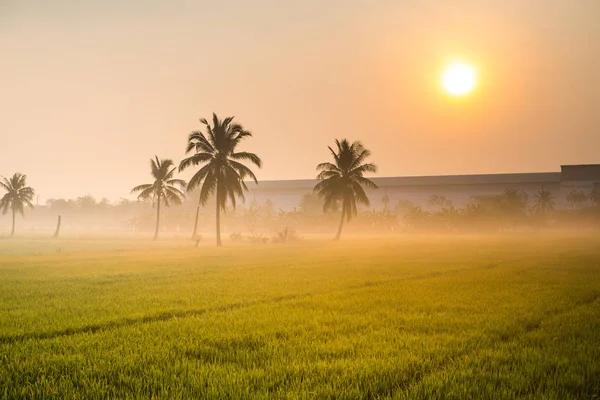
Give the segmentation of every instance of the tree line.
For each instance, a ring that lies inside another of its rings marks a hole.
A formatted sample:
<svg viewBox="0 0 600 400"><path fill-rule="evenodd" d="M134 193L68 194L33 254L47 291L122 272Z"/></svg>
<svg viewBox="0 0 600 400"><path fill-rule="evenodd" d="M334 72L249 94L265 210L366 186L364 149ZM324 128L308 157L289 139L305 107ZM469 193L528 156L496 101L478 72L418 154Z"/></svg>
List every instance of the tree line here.
<svg viewBox="0 0 600 400"><path fill-rule="evenodd" d="M221 119L213 112L212 121L202 118L203 129L189 134L185 151L186 157L177 165L170 159L160 159L157 155L149 161L153 182L135 186L131 191L138 195L138 200L150 202L157 208L153 240L157 240L160 228L161 206L181 205L187 194L199 188L192 238L197 238L200 207L204 205L214 196L215 201L216 245L221 247L221 213L227 210L227 204L235 211L237 199L245 200L244 193L248 191L246 180L250 179L258 184L257 176L245 162L261 168L262 160L257 154L238 149L241 142L252 137L251 133L231 117ZM453 230L467 226L492 229L502 229L507 224L513 228L525 224L540 226L546 224L555 207L554 195L542 187L534 196L532 202L525 192L514 189L507 189L500 195L477 199L463 208L457 208L444 196L432 195L428 203L429 208L436 211L428 211L405 200L398 203L395 208L395 217L402 214L402 223L407 227L418 230L435 229ZM322 211L327 214L340 212L338 227L334 240L339 240L345 223L358 215L358 206L369 207L371 203L364 189L377 189L377 185L363 175L377 172L377 165L365 161L372 155L359 141L336 140L334 147L328 147L333 160L316 165L318 182L312 191L319 200ZM0 185L6 192L0 200L0 208L5 215L10 209L12 216L11 236L14 236L16 214L24 215L25 207L33 207L32 201L36 191L26 184L26 175L16 173L10 178L1 178ZM574 190L567 195L566 199L572 209L583 209L589 204L596 207L600 206L600 192L596 189L588 193ZM387 190L381 200L384 206L382 214L372 211L369 217L375 224L384 228L396 226L397 218L392 218ZM107 199L97 203L88 195L73 201L51 199L52 205L66 207L76 204L81 206L90 205L107 206ZM189 182L176 178L175 174L191 168L196 169ZM55 236L60 232L60 217ZM292 218L295 212L282 216ZM310 196L301 200L306 202L311 200Z"/></svg>
<svg viewBox="0 0 600 400"><path fill-rule="evenodd" d="M186 193L200 187L193 237L197 235L199 208L203 205L214 195L216 202L216 246L222 246L220 226L221 212L225 210L228 202L235 210L237 198L244 200L244 192L249 191L244 179L249 178L258 183L257 175L243 162L249 162L259 168L263 165L260 157L253 153L238 150L238 147L243 140L252 137L252 133L239 124L234 122L234 116L220 120L214 112L211 122L204 118L200 120L204 127L204 131L195 131L189 134L185 153L190 155L183 159L177 168L172 159L160 159L156 155L150 162L152 182L136 186L131 191L138 195L139 200L150 201L156 205L156 220L154 240L158 238L160 226L160 213L161 205L182 204ZM336 141L336 149L329 147L333 157L333 162L322 163L317 166L319 182L314 189L324 200L324 212L341 206L341 219L335 240L340 238L344 221L350 221L357 212L357 202L370 205L363 187L376 188L375 184L362 175L368 172L376 172L376 166L371 163L363 163L370 153L359 141L351 143L345 139ZM16 174L10 179L3 178L2 186L7 192L0 201L0 207L5 215L10 208L13 215L11 237L15 234L15 213L24 214L25 205L33 208L32 201L35 191L26 185L26 175ZM188 183L175 177L175 173L192 167L198 168ZM56 233L57 237L60 226L60 217Z"/></svg>
<svg viewBox="0 0 600 400"><path fill-rule="evenodd" d="M596 188L586 194L582 191L573 191L567 195L566 199L570 206L569 210L555 211L556 200L553 194L542 187L531 197L525 192L510 187L500 194L488 196L473 196L474 201L461 208L454 207L452 201L443 196L434 195L428 200L429 211L408 202L398 202L397 211L403 215L403 220L406 226L415 230L458 231L462 230L495 231L525 227L536 229L547 227L551 224L557 227L582 226L588 226L600 223L600 193ZM577 194L577 199L584 195L586 201L572 202L573 193Z"/></svg>

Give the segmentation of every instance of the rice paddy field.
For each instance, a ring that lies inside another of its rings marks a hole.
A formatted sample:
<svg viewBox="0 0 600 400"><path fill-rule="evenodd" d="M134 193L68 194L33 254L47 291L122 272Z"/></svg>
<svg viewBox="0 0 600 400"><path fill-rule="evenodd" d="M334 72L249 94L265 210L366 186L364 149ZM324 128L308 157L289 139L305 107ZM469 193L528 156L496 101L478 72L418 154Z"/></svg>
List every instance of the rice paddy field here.
<svg viewBox="0 0 600 400"><path fill-rule="evenodd" d="M291 244L259 245L226 243L222 249L207 244L196 248L188 241L165 240L154 243L145 240L77 239L51 240L31 238L0 240L0 398L100 399L105 398L322 399L487 399L591 399L600 397L600 235L590 234L519 234L492 236L347 238L338 243L311 237Z"/></svg>

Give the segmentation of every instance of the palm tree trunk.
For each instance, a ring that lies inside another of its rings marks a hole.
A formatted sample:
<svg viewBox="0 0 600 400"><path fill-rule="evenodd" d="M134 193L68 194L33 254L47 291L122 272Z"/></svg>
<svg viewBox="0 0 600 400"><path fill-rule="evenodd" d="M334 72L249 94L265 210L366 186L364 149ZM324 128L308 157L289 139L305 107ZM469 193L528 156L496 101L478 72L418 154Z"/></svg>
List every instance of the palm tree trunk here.
<svg viewBox="0 0 600 400"><path fill-rule="evenodd" d="M220 199L218 187L218 183L217 182L216 201L216 243L217 247L218 247L222 246L220 230Z"/></svg>
<svg viewBox="0 0 600 400"><path fill-rule="evenodd" d="M346 213L346 208L344 204L342 207L342 214L338 230L336 236L335 235L334 241L336 241L340 239L343 226L344 222L344 218Z"/></svg>
<svg viewBox="0 0 600 400"><path fill-rule="evenodd" d="M199 210L201 205L200 198L199 196L199 198L195 219L194 228L192 236L192 239L195 239L197 236L197 228L199 216Z"/></svg>
<svg viewBox="0 0 600 400"><path fill-rule="evenodd" d="M11 237L13 237L15 232L15 213L16 215L14 208L12 211L12 226Z"/></svg>
<svg viewBox="0 0 600 400"><path fill-rule="evenodd" d="M153 240L157 240L158 236L160 219L160 208L161 198L160 193L159 193L157 201L157 215L155 232Z"/></svg>

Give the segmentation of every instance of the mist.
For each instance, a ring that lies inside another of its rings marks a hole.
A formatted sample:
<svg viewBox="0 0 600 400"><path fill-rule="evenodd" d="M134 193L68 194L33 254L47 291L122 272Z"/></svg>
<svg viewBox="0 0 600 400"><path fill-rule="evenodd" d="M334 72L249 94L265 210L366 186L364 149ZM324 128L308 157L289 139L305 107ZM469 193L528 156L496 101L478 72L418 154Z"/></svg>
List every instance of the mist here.
<svg viewBox="0 0 600 400"><path fill-rule="evenodd" d="M600 398L600 161L597 144L600 131L600 2L596 0L422 0L418 1L366 0L221 0L116 0L94 1L0 0L0 398L250 399L311 398L381 399Z"/></svg>
<svg viewBox="0 0 600 400"><path fill-rule="evenodd" d="M343 132L350 140L363 140L376 156L379 177L556 171L558 164L597 163L596 138L600 122L596 107L600 102L600 88L595 75L600 66L598 14L600 7L596 1L498 2L463 1L460 7L436 1L402 4L386 1L374 5L358 1L303 2L291 5L269 0L251 3L239 1L209 2L73 2L3 1L0 7L0 50L4 56L1 71L0 174L7 177L16 171L27 175L43 206L48 198L75 198L88 194L114 202L123 197L134 201L129 189L145 179L147 160L155 155L181 161L188 133L201 128L198 119L212 114L233 115L254 133L253 150L265 160L259 180L313 179L315 166L328 156L326 146ZM440 92L439 75L446 62L456 56L476 64L480 74L478 89L467 101L454 101Z"/></svg>

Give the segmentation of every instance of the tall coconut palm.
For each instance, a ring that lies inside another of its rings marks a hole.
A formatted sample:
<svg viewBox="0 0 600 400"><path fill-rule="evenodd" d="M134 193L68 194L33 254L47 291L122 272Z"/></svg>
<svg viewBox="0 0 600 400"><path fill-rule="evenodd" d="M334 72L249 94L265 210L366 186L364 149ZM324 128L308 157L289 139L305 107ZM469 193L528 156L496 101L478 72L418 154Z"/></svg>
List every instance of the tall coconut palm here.
<svg viewBox="0 0 600 400"><path fill-rule="evenodd" d="M8 192L0 199L0 205L3 215L7 213L9 209L12 211L12 224L11 237L14 236L15 230L15 218L17 212L24 216L24 207L27 206L33 209L33 204L31 202L35 194L35 192L33 188L26 186L26 175L16 173L9 179L2 177L3 181L0 181L0 186Z"/></svg>
<svg viewBox="0 0 600 400"><path fill-rule="evenodd" d="M253 135L239 124L233 122L234 117L228 117L221 120L213 112L212 125L204 118L200 120L205 126L205 132L195 131L189 135L186 153L195 152L194 154L182 160L178 169L182 171L191 166L203 165L190 180L186 189L190 191L200 186L200 191L194 231L194 236L197 228L199 206L207 202L212 193L216 194L216 245L221 247L220 220L220 212L225 210L227 198L235 210L237 196L244 200L244 191L249 190L243 180L248 177L258 183L255 173L240 161L248 161L260 168L262 164L261 160L256 154L243 151L237 151L237 147L242 140Z"/></svg>
<svg viewBox="0 0 600 400"><path fill-rule="evenodd" d="M154 183L140 185L133 188L131 193L139 193L138 199L143 200L151 199L157 206L156 228L153 240L157 240L158 236L160 221L160 213L161 201L162 199L167 207L172 203L180 205L185 197L184 193L173 185L177 185L183 188L186 183L184 180L173 178L176 169L172 160L168 159L161 159L160 161L156 155L155 158L150 160L151 168L151 173L154 179Z"/></svg>
<svg viewBox="0 0 600 400"><path fill-rule="evenodd" d="M535 194L534 199L534 203L532 209L536 214L548 215L553 211L555 206L554 197L550 192L542 188L540 191Z"/></svg>
<svg viewBox="0 0 600 400"><path fill-rule="evenodd" d="M317 177L320 181L313 189L324 199L324 211L333 210L340 202L342 210L339 228L334 240L339 240L345 219L349 222L352 216L357 214L357 201L369 207L370 203L363 187L376 189L377 185L368 179L363 177L364 173L377 171L376 165L369 163L362 163L372 154L358 140L350 144L346 138L341 141L335 139L337 151L329 147L335 163L326 162L318 165L316 170L320 171Z"/></svg>

